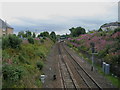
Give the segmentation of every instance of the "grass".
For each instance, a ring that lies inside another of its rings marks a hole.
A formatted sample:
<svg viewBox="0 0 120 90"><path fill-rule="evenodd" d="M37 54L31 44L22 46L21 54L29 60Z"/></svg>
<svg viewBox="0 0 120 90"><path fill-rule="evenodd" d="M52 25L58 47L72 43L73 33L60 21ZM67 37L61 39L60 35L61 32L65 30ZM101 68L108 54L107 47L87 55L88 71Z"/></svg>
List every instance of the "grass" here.
<svg viewBox="0 0 120 90"><path fill-rule="evenodd" d="M112 84L118 88L120 88L120 78L113 76L112 75L112 74L107 75L102 71L102 67L99 66L101 65L95 65L94 63L94 67L97 68L98 72L99 73L104 76L110 81L111 81ZM78 55L88 62L88 63L92 64L92 60L88 59L87 56L79 52L77 48L73 47L72 48L73 50L78 53Z"/></svg>
<svg viewBox="0 0 120 90"><path fill-rule="evenodd" d="M42 86L42 84L40 80L39 79L40 75L42 74L42 70L39 69L36 64L38 62L42 62L44 63L46 57L49 52L51 47L53 44L53 42L49 39L48 39L43 42L45 43L41 43L35 42L35 44L26 43L22 43L20 49L15 49L7 48L4 50L3 51L4 56L3 59L3 64L4 66L7 62L9 58L10 59L12 63L10 63L11 65L22 66L23 70L24 68L24 73L22 74L22 78L16 82L3 80L3 88L41 88ZM38 53L39 52L41 53ZM39 55L40 54L42 55ZM42 56L44 57L41 57Z"/></svg>

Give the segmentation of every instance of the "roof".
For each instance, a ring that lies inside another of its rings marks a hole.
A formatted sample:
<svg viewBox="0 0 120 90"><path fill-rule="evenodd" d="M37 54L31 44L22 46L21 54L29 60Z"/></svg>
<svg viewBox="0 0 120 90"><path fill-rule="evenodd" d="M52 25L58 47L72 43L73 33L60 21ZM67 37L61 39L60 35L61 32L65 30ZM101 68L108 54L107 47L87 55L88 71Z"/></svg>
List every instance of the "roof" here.
<svg viewBox="0 0 120 90"><path fill-rule="evenodd" d="M107 27L112 26L116 26L120 27L120 22L110 22L112 23L107 23L101 26L102 27Z"/></svg>
<svg viewBox="0 0 120 90"><path fill-rule="evenodd" d="M0 20L0 28L12 28L13 29L9 24L5 22L1 19Z"/></svg>

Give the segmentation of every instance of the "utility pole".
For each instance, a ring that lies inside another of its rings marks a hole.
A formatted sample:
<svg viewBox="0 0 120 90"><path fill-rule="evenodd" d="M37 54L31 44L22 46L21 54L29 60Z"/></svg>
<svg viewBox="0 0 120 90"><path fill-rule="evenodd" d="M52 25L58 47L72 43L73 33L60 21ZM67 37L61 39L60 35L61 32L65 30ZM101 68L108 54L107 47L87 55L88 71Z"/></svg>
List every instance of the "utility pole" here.
<svg viewBox="0 0 120 90"><path fill-rule="evenodd" d="M95 44L94 43L90 43L92 52L92 62L91 71L93 71L94 67L94 58L95 48Z"/></svg>

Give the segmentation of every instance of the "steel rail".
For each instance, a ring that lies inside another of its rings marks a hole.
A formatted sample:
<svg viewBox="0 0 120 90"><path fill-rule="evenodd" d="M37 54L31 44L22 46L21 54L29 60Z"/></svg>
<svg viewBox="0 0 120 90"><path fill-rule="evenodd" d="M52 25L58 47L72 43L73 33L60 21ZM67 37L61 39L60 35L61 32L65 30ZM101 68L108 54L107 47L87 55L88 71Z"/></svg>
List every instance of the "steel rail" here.
<svg viewBox="0 0 120 90"><path fill-rule="evenodd" d="M75 83L74 82L73 77L72 77L67 65L64 60L64 58L60 49L60 44L58 47L58 51L61 56L61 59L63 63L64 63L67 70L71 79L73 84L75 88L73 89L77 90L77 87ZM61 69L62 80L64 85L65 90L66 88L67 90L66 84L65 86L65 81L63 77L64 77ZM60 68L62 69L61 66Z"/></svg>
<svg viewBox="0 0 120 90"><path fill-rule="evenodd" d="M98 88L100 90L102 90L101 86L88 74L85 70L75 59L67 50L64 46L62 42L62 46L66 52L72 59L73 61L74 59L74 61L85 73L93 82ZM88 86L88 84L84 78L84 80L85 82L90 89L92 87Z"/></svg>

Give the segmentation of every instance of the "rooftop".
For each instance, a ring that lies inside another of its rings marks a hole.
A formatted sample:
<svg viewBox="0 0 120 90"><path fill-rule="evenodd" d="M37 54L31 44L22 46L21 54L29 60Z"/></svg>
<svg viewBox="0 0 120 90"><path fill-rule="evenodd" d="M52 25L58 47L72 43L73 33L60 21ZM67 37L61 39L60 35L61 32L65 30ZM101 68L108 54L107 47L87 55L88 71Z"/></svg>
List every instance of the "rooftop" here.
<svg viewBox="0 0 120 90"><path fill-rule="evenodd" d="M101 26L101 27L105 27L114 26L119 26L120 28L120 22L110 22L112 23L107 23Z"/></svg>
<svg viewBox="0 0 120 90"><path fill-rule="evenodd" d="M10 25L1 19L0 20L0 28L12 28Z"/></svg>

